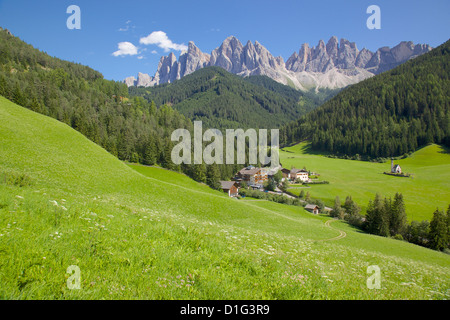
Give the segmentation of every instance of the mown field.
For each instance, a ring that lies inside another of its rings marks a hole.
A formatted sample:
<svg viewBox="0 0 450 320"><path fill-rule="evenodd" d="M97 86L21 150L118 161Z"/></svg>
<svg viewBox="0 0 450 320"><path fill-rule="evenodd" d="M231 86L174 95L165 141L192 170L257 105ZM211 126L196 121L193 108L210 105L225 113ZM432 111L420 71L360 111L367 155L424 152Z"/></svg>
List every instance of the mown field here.
<svg viewBox="0 0 450 320"><path fill-rule="evenodd" d="M448 299L450 295L450 259L448 255L403 242L364 234L339 221L330 223L327 216L315 216L298 207L262 201L240 201L196 183L183 175L158 168L126 165L66 125L18 106L0 96L0 298L5 299ZM381 289L369 289L366 282L369 275L366 268L371 265L379 265L381 272ZM70 276L66 269L73 264L80 268L81 289L70 289L67 283Z"/></svg>
<svg viewBox="0 0 450 320"><path fill-rule="evenodd" d="M280 161L284 167L289 169L292 167L301 168L305 167L309 170L320 174L320 180L330 181L330 184L316 185L310 185L310 188L293 188L288 190L297 195L303 190L310 193L311 197L323 200L328 206L333 207L335 197L339 196L342 203L349 194L362 208L364 214L368 203L378 193L384 196L393 198L396 192L402 193L405 200L406 211L409 221L416 220L431 220L433 213L436 209L446 210L450 202L450 151L438 145L430 145L423 148L414 153L408 158L393 161L402 167L403 172L407 172L413 175L408 178L391 176L382 174L386 171L390 172L391 162L379 163L329 158L323 155L311 153L308 147L308 143L301 143L294 146L285 148L280 151Z"/></svg>

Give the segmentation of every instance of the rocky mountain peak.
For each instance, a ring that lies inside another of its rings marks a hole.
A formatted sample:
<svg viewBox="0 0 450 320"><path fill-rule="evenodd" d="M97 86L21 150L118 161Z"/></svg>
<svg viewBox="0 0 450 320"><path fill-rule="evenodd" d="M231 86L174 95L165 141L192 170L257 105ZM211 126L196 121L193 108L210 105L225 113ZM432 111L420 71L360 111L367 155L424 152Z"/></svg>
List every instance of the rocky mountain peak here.
<svg viewBox="0 0 450 320"><path fill-rule="evenodd" d="M123 81L128 85L151 85L172 82L203 67L212 66L219 66L231 73L243 76L256 75L265 75L279 82L292 85L301 90L312 87L320 87L337 88L358 82L366 78L390 69L408 60L431 50L430 45L415 45L411 42L403 41L393 48L383 47L374 52L365 48L359 51L355 43L343 38L339 39L333 35L326 44L323 40L318 41L317 47L310 47L308 43L302 44L298 52L294 52L286 61L281 57L275 57L259 42L246 41L245 47L235 36L229 36L215 49L210 54L204 53L190 40L187 51L181 53L178 61L173 51L167 56L161 57L156 74L152 77L139 72L138 79L129 77Z"/></svg>
<svg viewBox="0 0 450 320"><path fill-rule="evenodd" d="M327 53L334 61L337 57L338 47L338 39L336 36L332 36L327 43L326 48Z"/></svg>

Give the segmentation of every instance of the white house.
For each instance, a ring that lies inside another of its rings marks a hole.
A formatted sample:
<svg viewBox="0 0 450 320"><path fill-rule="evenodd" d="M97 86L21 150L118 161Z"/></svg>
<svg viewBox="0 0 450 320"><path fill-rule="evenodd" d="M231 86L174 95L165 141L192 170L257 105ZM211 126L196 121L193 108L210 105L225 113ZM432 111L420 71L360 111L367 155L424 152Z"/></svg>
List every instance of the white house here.
<svg viewBox="0 0 450 320"><path fill-rule="evenodd" d="M308 171L304 169L291 169L290 174L290 179L293 181L299 179L303 182L308 182L309 180L309 178Z"/></svg>

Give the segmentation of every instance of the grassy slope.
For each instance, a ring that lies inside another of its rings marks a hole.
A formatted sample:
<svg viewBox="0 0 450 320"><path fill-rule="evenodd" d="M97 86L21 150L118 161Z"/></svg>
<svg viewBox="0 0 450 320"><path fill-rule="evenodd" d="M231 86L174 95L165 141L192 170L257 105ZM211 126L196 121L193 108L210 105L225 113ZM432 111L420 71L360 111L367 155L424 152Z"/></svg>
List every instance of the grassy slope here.
<svg viewBox="0 0 450 320"><path fill-rule="evenodd" d="M156 299L333 299L448 298L450 259L447 255L401 242L358 233L338 221L327 227L324 223L327 217L317 217L293 207L267 202L245 202L227 198L224 194L194 183L184 176L157 168L139 167L137 172L65 125L20 107L0 97L0 172L18 175L24 173L31 177L31 184L21 187L0 180L0 297L10 299L121 299L125 298ZM382 271L382 290L370 290L366 288L367 265L378 264ZM82 290L68 290L66 268L71 265L80 266L82 281ZM338 241L322 241L340 235L336 228L344 229L348 236Z"/></svg>
<svg viewBox="0 0 450 320"><path fill-rule="evenodd" d="M401 165L403 171L414 174L412 178L403 178L384 175L383 171L390 171L390 163L376 163L328 158L322 155L309 153L307 142L286 148L280 152L280 162L287 168L295 167L300 168L306 167L310 170L321 174L320 179L330 181L329 185L314 185L307 189L303 189L310 192L311 196L324 200L328 205L333 206L335 196L339 196L342 202L348 194L364 209L377 192L385 196L393 198L396 192L403 193L409 220L431 220L433 212L437 208L446 210L450 202L450 153L437 145L431 145L423 148L414 153L411 157L393 161ZM290 189L298 194L302 189Z"/></svg>

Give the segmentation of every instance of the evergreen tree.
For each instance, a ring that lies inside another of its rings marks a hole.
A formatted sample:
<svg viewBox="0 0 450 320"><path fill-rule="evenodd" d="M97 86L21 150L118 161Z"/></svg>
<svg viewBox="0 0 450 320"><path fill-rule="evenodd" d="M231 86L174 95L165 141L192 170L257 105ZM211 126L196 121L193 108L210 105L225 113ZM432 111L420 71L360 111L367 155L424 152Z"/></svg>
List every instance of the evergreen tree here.
<svg viewBox="0 0 450 320"><path fill-rule="evenodd" d="M16 83L15 88L13 94L13 102L14 102L19 105L22 106L26 107L27 105L27 101L22 92L20 88L18 83Z"/></svg>
<svg viewBox="0 0 450 320"><path fill-rule="evenodd" d="M447 217L444 212L437 209L433 214L433 217L430 223L430 248L437 250L442 250L448 247L448 234Z"/></svg>
<svg viewBox="0 0 450 320"><path fill-rule="evenodd" d="M351 196L350 195L346 197L343 208L348 212L350 209L352 205L353 201Z"/></svg>
<svg viewBox="0 0 450 320"><path fill-rule="evenodd" d="M138 163L140 162L139 155L135 152L134 151L131 155L130 160L131 163Z"/></svg>
<svg viewBox="0 0 450 320"><path fill-rule="evenodd" d="M174 170L175 169L175 165L172 161L171 157L171 153L173 145L170 139L166 138L164 143L165 143L162 154L162 158L161 165L166 168L170 170Z"/></svg>
<svg viewBox="0 0 450 320"><path fill-rule="evenodd" d="M392 212L392 202L390 198L389 199L385 198L384 200L383 207L381 213L381 224L379 232L379 235L386 237L390 235L389 229Z"/></svg>
<svg viewBox="0 0 450 320"><path fill-rule="evenodd" d="M402 193L396 193L392 205L391 217L390 222L390 232L391 236L399 234L403 235L407 224L407 219L403 197Z"/></svg>
<svg viewBox="0 0 450 320"><path fill-rule="evenodd" d="M299 198L302 199L305 197L305 193L304 190L301 190L300 195L299 193Z"/></svg>
<svg viewBox="0 0 450 320"><path fill-rule="evenodd" d="M220 175L217 164L215 162L207 167L207 171L206 175L207 183L212 189L220 189Z"/></svg>
<svg viewBox="0 0 450 320"><path fill-rule="evenodd" d="M341 204L339 196L336 196L335 199L333 209L331 212L331 216L333 217L337 217L341 219L344 217L344 210L341 206Z"/></svg>
<svg viewBox="0 0 450 320"><path fill-rule="evenodd" d="M361 209L353 200L351 196L347 196L345 202L344 207L346 212L349 216L358 215L360 214Z"/></svg>
<svg viewBox="0 0 450 320"><path fill-rule="evenodd" d="M383 205L383 201L380 194L377 193L375 197L373 203L370 199L367 209L365 228L369 233L373 234L380 235L383 225L383 213L384 209Z"/></svg>
<svg viewBox="0 0 450 320"><path fill-rule="evenodd" d="M311 200L311 197L309 191L306 192L305 200L308 204Z"/></svg>
<svg viewBox="0 0 450 320"><path fill-rule="evenodd" d="M193 164L191 169L192 171L191 176L194 180L200 182L205 183L207 182L206 171L206 167L204 163L200 164Z"/></svg>
<svg viewBox="0 0 450 320"><path fill-rule="evenodd" d="M416 221L412 221L410 225L407 226L406 235L405 237L407 241L418 245L425 246L425 247L429 246L429 239L430 235L429 233L430 229L430 225L429 221L422 221L420 222Z"/></svg>
<svg viewBox="0 0 450 320"><path fill-rule="evenodd" d="M157 156L156 158L157 152L155 142L153 138L151 137L150 137L145 145L145 148L143 162L146 165L154 165L156 162Z"/></svg>

